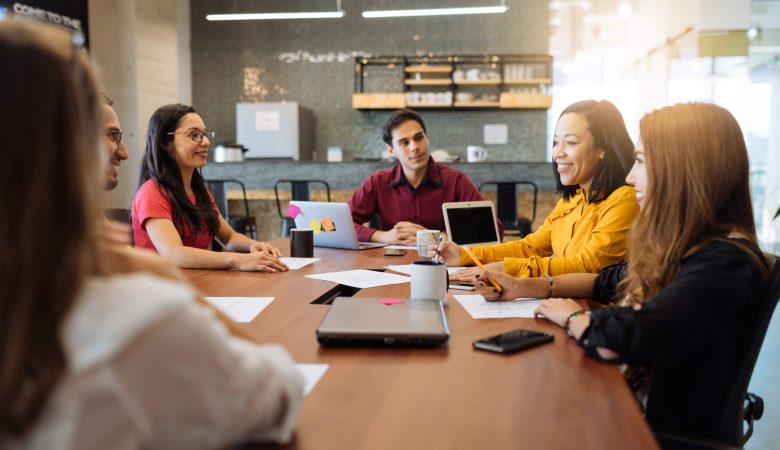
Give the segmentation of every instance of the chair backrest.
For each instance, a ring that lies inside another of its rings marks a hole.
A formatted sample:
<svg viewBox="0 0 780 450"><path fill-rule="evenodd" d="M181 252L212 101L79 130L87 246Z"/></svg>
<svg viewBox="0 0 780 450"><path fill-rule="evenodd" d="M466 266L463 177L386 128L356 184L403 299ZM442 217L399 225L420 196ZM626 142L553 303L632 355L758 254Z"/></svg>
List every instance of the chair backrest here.
<svg viewBox="0 0 780 450"><path fill-rule="evenodd" d="M777 256L768 256L775 261L774 268L762 301L757 306L753 314L753 320L748 321L751 325L745 332L745 343L736 366L734 380L728 393L718 429L718 440L741 448L752 433L752 423L746 433L744 429L745 412L746 414L745 402L748 386L771 319L780 295L780 269Z"/></svg>
<svg viewBox="0 0 780 450"><path fill-rule="evenodd" d="M208 179L206 183L222 216L226 218L230 217L228 210L228 202L226 186L228 184L237 184L242 190L243 201L245 210L245 216L249 216L249 208L245 185L241 181L233 179Z"/></svg>
<svg viewBox="0 0 780 450"><path fill-rule="evenodd" d="M321 184L325 187L327 196L327 201L331 202L330 185L325 180L312 179L294 180L288 179L279 179L274 185L274 190L278 213L280 218L285 219L286 216L282 213L281 202L279 195L279 185L290 183L291 195L291 200L306 201L310 201L310 184Z"/></svg>
<svg viewBox="0 0 780 450"><path fill-rule="evenodd" d="M497 198L496 213L498 217L502 222L506 230L520 230L527 234L531 232L531 225L536 216L538 193L538 188L536 184L530 181L489 181L480 184L478 188L481 192L485 186L493 185L496 186ZM530 219L522 222L518 220L517 185L525 185L533 187L533 195L532 214Z"/></svg>

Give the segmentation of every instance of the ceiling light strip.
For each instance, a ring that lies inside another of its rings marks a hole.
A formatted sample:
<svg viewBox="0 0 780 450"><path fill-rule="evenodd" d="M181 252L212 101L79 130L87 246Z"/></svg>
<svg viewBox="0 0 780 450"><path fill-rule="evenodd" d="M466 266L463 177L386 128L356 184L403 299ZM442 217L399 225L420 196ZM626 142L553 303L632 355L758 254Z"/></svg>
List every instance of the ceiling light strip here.
<svg viewBox="0 0 780 450"><path fill-rule="evenodd" d="M418 16L462 15L481 14L493 14L506 12L509 8L503 6L479 7L449 8L425 9L395 10L384 10L364 11L361 15L365 18L411 17Z"/></svg>
<svg viewBox="0 0 780 450"><path fill-rule="evenodd" d="M341 18L345 16L345 11L332 11L328 12L293 12L271 13L252 13L218 14L210 14L205 17L210 21L229 21L252 20L273 20L296 19L312 19L335 18Z"/></svg>

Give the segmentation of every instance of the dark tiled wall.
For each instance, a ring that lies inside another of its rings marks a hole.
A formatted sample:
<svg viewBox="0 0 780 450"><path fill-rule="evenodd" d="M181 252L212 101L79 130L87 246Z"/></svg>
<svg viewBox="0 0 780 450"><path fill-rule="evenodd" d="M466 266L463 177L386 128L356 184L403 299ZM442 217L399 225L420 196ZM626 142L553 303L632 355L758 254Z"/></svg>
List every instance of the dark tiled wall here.
<svg viewBox="0 0 780 450"><path fill-rule="evenodd" d="M347 17L339 19L225 22L207 22L206 13L335 10L335 0L266 0L223 2L208 0L192 0L192 44L193 102L209 127L218 133L217 141L235 138L235 102L294 101L315 113L316 159L325 159L325 148L337 144L354 157L378 157L383 149L380 128L391 111L358 111L351 108L353 85L353 56L359 54L387 55L444 54L548 54L548 2L544 0L506 0L509 12L502 14L414 18L364 19L359 14L367 9L408 9L435 6L497 5L500 0L341 0ZM484 123L506 123L509 127L509 145L486 145L492 161L545 161L546 110L449 111L422 111L428 130L432 149L443 148L465 159L466 145L482 145Z"/></svg>

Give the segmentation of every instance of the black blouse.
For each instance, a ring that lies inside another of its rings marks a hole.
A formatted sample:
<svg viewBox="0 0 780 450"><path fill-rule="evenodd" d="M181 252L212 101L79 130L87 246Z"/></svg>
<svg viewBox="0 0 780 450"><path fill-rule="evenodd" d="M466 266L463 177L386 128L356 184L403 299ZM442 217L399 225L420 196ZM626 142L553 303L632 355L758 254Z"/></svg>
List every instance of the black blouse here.
<svg viewBox="0 0 780 450"><path fill-rule="evenodd" d="M625 307L604 308L593 312L590 324L578 341L589 356L604 361L598 354L597 347L607 348L617 353L620 357L605 362L650 368L650 382L645 416L652 426L710 436L716 431L718 412L725 406L720 404L729 386L737 357L750 314L762 298L764 287L761 270L741 248L727 242L715 242L682 261L680 270L670 284L638 310ZM615 287L625 274L625 264L604 269L594 283L594 298L604 303L614 298Z"/></svg>

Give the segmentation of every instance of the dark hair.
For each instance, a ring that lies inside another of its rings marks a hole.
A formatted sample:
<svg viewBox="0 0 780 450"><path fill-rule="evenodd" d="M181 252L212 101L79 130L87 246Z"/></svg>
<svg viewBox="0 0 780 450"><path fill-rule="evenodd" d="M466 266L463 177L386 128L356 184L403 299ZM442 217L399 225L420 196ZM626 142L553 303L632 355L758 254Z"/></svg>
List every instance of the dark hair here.
<svg viewBox="0 0 780 450"><path fill-rule="evenodd" d="M173 206L173 223L180 235L184 236L186 227L192 235L206 230L212 234L216 234L219 224L217 215L214 209L203 178L199 170L194 170L191 182L191 186L196 198L194 206L187 196L180 170L172 153L173 136L168 134L175 131L182 117L190 113L197 113L192 106L180 104L170 104L158 108L150 119L147 131L146 147L141 168L139 187L152 178Z"/></svg>
<svg viewBox="0 0 780 450"><path fill-rule="evenodd" d="M105 92L100 92L99 95L102 102L104 104L108 106L113 106L114 102Z"/></svg>
<svg viewBox="0 0 780 450"><path fill-rule="evenodd" d="M561 114L559 118L568 113L576 113L582 115L588 124L588 129L593 137L595 148L604 150L604 156L596 169L590 188L588 202L599 202L605 199L618 188L626 184L625 179L633 164L634 145L628 133L622 116L618 109L609 101L586 100L571 104ZM562 194L564 199L568 199L575 195L580 186L566 186L561 183L560 175L557 170L557 164L553 158L553 170L555 175L557 191Z"/></svg>
<svg viewBox="0 0 780 450"><path fill-rule="evenodd" d="M99 210L100 148L99 138L102 120L95 75L84 50L75 46L69 33L62 28L31 21L0 20L0 61L4 62L0 75L0 89L3 93L0 105L0 131L8 148L25 150L7 152L0 167L0 210L13 213L13 221L6 216L0 223L0 371L0 443L7 436L21 436L35 424L68 369L68 360L62 337L63 326L87 278L103 272L95 227ZM50 268L46 273L34 269L44 253Z"/></svg>
<svg viewBox="0 0 780 450"><path fill-rule="evenodd" d="M423 120L420 115L413 111L408 109L402 109L394 112L387 121L384 126L383 129L382 139L387 145L392 146L392 131L403 123L409 120L413 120L419 123L424 133L427 135L427 131Z"/></svg>

